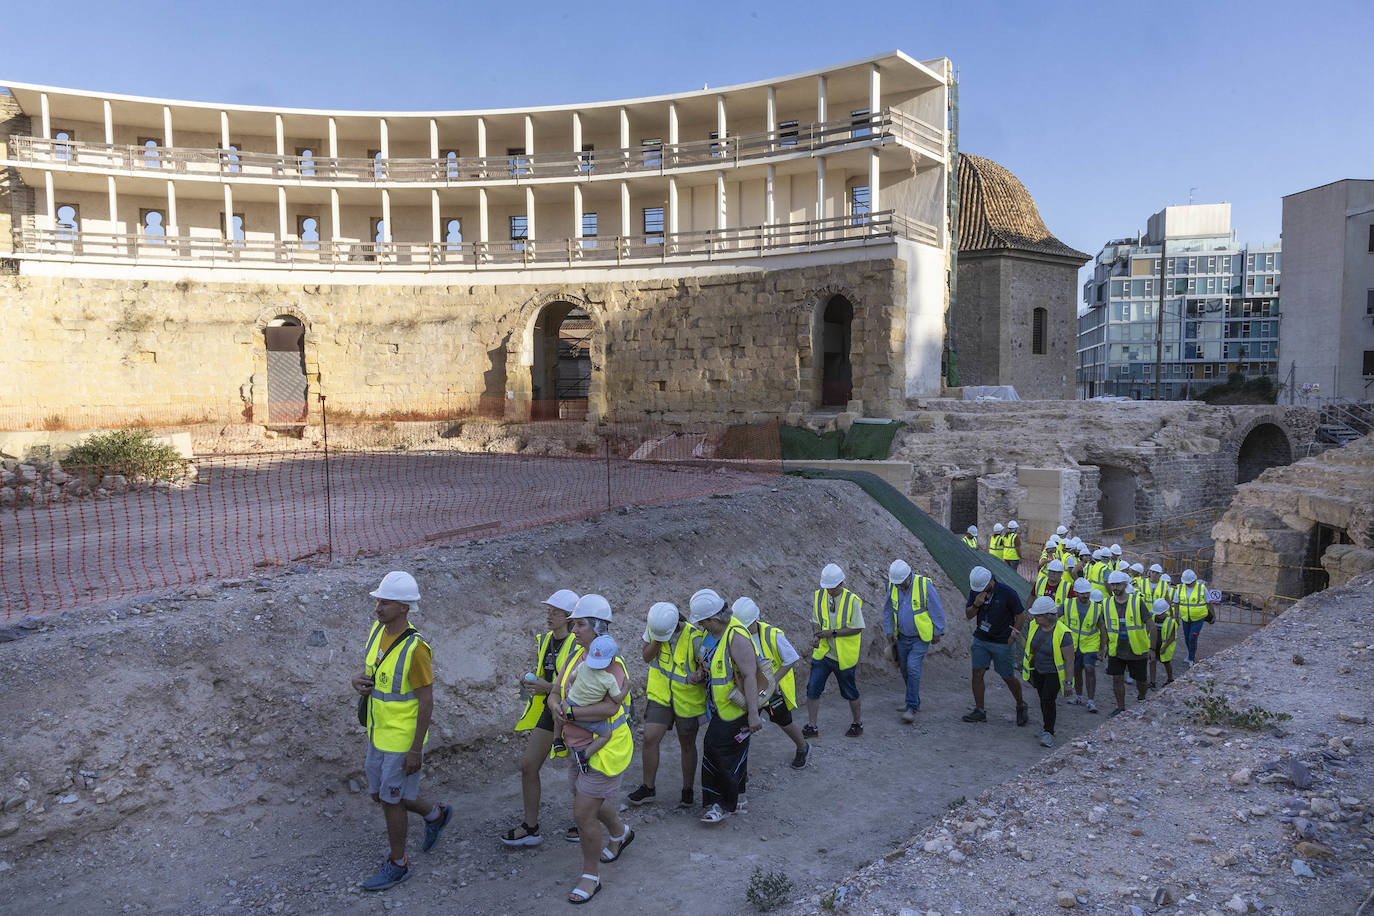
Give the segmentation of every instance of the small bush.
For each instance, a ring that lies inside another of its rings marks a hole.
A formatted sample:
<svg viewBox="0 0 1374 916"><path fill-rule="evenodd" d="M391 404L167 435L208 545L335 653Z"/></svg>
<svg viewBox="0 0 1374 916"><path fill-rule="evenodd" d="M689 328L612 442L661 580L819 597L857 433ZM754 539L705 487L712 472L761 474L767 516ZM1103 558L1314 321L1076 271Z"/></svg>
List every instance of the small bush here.
<svg viewBox="0 0 1374 916"><path fill-rule="evenodd" d="M154 442L147 430L131 429L93 435L71 450L63 463L65 467L86 467L99 468L102 473L117 474L131 479L140 478L168 481L179 480L186 475L189 462L171 445Z"/></svg>
<svg viewBox="0 0 1374 916"><path fill-rule="evenodd" d="M793 883L785 873L780 871L765 872L756 866L751 875L746 895L748 902L761 912L766 912L785 904L794 887Z"/></svg>
<svg viewBox="0 0 1374 916"><path fill-rule="evenodd" d="M1203 725L1231 726L1257 732L1278 722L1289 720L1293 717L1286 713L1270 711L1258 705L1253 705L1243 710L1232 707L1225 695L1217 693L1215 679L1209 679L1199 690L1198 695L1184 700L1184 704L1193 720Z"/></svg>

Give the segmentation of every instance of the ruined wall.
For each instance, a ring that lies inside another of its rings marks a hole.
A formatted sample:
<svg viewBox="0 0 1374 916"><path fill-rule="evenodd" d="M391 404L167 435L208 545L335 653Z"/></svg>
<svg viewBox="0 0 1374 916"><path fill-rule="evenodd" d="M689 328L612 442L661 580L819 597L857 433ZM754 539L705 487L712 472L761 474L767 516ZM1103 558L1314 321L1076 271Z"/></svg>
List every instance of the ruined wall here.
<svg viewBox="0 0 1374 916"><path fill-rule="evenodd" d="M289 315L305 325L305 362L311 397L327 393L331 410L376 414L392 411L456 411L474 408L480 400L508 404L515 416L531 395L536 321L553 302L580 305L593 317L591 413L610 416L651 411L671 418L746 417L755 412L779 413L795 402L818 405L820 392L818 341L822 312L831 295L844 295L855 307L851 331L854 393L872 416L892 411L903 395L906 263L889 259L753 273L561 286L538 285L359 286L0 277L0 309L7 332L0 368L7 382L0 394L0 408L18 412L40 404L45 416L94 407L129 410L175 407L187 416L265 417L267 362L262 329L273 319Z"/></svg>

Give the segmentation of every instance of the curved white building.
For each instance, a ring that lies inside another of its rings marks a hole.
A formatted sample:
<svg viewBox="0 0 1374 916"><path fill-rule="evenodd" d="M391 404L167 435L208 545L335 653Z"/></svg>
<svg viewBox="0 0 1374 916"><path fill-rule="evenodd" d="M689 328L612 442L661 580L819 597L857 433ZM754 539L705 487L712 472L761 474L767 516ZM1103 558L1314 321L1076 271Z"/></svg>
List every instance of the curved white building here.
<svg viewBox="0 0 1374 916"><path fill-rule="evenodd" d="M741 414L859 398L874 413L905 396L938 392L948 245L948 60L921 62L895 51L835 67L720 89L579 105L441 112L282 110L133 97L9 82L0 100L0 165L8 175L0 235L9 315L24 314L26 335L6 372L24 380L0 398L0 409L40 403L55 409L184 403L215 415L268 408L268 378L291 360L269 356L299 348L300 388L358 413L470 409L485 398L517 417L529 401L586 399L593 414L638 411ZM591 367L582 372L568 360L584 337ZM89 369L78 385L64 369L74 358ZM701 335L701 322L722 327L731 341Z"/></svg>

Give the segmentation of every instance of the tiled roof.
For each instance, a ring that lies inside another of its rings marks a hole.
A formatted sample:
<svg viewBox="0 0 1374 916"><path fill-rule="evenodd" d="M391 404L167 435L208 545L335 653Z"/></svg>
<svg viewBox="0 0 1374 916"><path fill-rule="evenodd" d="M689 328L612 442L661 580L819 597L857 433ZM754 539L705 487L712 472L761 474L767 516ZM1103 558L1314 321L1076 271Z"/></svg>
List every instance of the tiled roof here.
<svg viewBox="0 0 1374 916"><path fill-rule="evenodd" d="M960 252L1013 249L1086 261L1092 256L1065 245L1052 235L1041 218L1034 200L1021 182L1006 168L988 159L961 152L958 157L959 212L958 223Z"/></svg>

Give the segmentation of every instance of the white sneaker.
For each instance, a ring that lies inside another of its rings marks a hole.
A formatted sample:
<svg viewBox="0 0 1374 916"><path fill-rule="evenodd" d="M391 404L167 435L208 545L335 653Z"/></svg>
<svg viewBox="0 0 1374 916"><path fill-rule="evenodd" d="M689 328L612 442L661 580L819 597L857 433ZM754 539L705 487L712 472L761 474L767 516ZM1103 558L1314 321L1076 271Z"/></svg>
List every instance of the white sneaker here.
<svg viewBox="0 0 1374 916"><path fill-rule="evenodd" d="M734 813L739 814L747 813L748 807L747 797L743 794L740 794L737 798L737 806Z"/></svg>
<svg viewBox="0 0 1374 916"><path fill-rule="evenodd" d="M1071 697L1066 701L1068 705L1082 705L1083 701L1081 697L1075 695Z"/></svg>
<svg viewBox="0 0 1374 916"><path fill-rule="evenodd" d="M1087 710L1091 713L1097 713L1098 711L1094 701L1090 698L1086 703Z"/></svg>
<svg viewBox="0 0 1374 916"><path fill-rule="evenodd" d="M1042 733L1040 740L1041 746L1048 748L1052 746L1053 742L1053 735L1047 731Z"/></svg>

